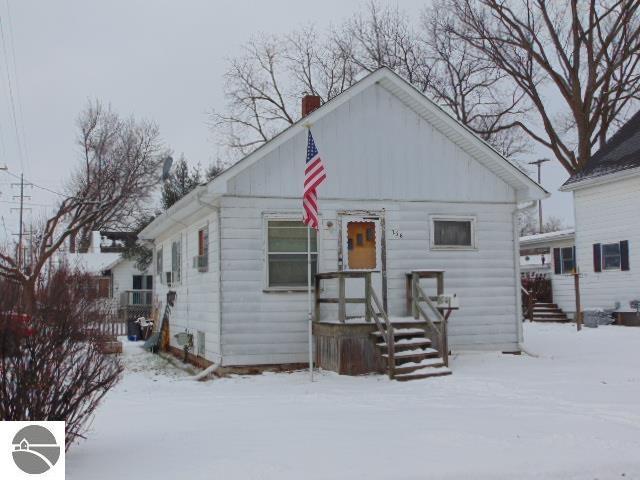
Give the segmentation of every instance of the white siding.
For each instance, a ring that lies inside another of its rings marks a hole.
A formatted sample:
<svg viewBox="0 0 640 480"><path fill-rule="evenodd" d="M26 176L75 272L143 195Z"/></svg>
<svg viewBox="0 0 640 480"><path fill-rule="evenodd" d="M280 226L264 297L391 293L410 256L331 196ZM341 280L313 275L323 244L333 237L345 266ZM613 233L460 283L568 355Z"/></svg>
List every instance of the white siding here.
<svg viewBox="0 0 640 480"><path fill-rule="evenodd" d="M180 283L171 288L177 292L177 303L170 316L171 344L177 346L172 335L186 330L193 334L195 343L198 331L205 332L205 358L216 363L220 360L220 350L219 273L218 212L204 210L186 223L188 227L177 225L155 241L156 252L161 246L163 250L163 274L171 270L171 245L174 240L182 238L182 278ZM198 254L198 230L208 226L209 231L209 267L207 272L199 272L193 265L193 257ZM164 310L168 288L165 282L160 283L160 276L156 274L154 278L155 291L159 296ZM153 269L155 273L156 263L154 254ZM196 344L192 353L197 351Z"/></svg>
<svg viewBox="0 0 640 480"><path fill-rule="evenodd" d="M462 309L452 314L449 322L452 348L517 349L516 283L514 270L513 205L485 203L455 203L368 201L325 201L321 203L322 217L320 271L336 270L338 266L338 210L384 210L387 243L388 296L390 315L405 316L405 273L415 268L445 268L445 290L459 294ZM306 292L266 292L265 274L266 262L263 214L268 213L291 213L299 217L299 199L279 199L224 197L222 204L222 333L223 363L227 365L251 365L307 361ZM476 217L478 248L472 251L430 251L429 235L431 214L471 215ZM401 232L402 238L393 238L392 229ZM329 291L323 293L326 297L332 293L329 285ZM334 223L329 229L327 222Z"/></svg>
<svg viewBox="0 0 640 480"><path fill-rule="evenodd" d="M394 96L382 87L374 85L313 124L311 128L317 146L325 164L329 181L322 185L320 192L321 198L360 199L425 200L460 202L513 202L516 194L511 187L471 157ZM307 131L301 127L299 134L232 179L229 186L229 195L298 198L301 194Z"/></svg>
<svg viewBox="0 0 640 480"><path fill-rule="evenodd" d="M133 276L147 274L147 273L140 272L135 266L135 261L127 260L122 260L111 270L112 276L112 290L113 288L112 297L117 301L119 301L120 293L129 290L133 290ZM150 270L148 274L152 274Z"/></svg>
<svg viewBox="0 0 640 480"><path fill-rule="evenodd" d="M640 176L574 191L577 257L581 275L581 301L584 309L613 308L618 301L622 307L628 308L629 301L640 298L640 223L638 213L640 206ZM605 271L595 274L593 262L593 243L615 243L623 240L629 240L629 271Z"/></svg>

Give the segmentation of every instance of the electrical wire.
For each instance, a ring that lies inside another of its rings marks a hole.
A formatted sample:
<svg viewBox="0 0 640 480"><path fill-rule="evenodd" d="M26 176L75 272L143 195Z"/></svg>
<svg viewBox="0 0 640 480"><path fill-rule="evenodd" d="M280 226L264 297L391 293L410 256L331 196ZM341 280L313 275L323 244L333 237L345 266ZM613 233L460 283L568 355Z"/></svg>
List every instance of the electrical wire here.
<svg viewBox="0 0 640 480"><path fill-rule="evenodd" d="M31 181L26 178L23 178L25 185L29 185L34 187L57 195L62 197L66 197L69 196L46 187L44 187L35 183ZM20 175L18 175L14 173L9 170L4 170L6 173L19 180L21 179Z"/></svg>
<svg viewBox="0 0 640 480"><path fill-rule="evenodd" d="M14 95L10 73L8 67L6 70L7 82L9 93L12 118L16 136L18 155L20 162L21 170L24 170L24 158L21 137L19 131ZM6 63L4 64L9 64L9 56L7 52L5 35L4 34L4 23L0 14L0 38L2 42L2 48Z"/></svg>
<svg viewBox="0 0 640 480"><path fill-rule="evenodd" d="M27 168L27 172L31 175L31 161L25 127L23 103L22 102L20 90L20 82L18 77L18 73L15 48L15 44L13 30L13 25L9 0L6 0L6 4L9 36L12 56L12 62L14 74L15 87L19 113L20 117L20 126L25 157Z"/></svg>

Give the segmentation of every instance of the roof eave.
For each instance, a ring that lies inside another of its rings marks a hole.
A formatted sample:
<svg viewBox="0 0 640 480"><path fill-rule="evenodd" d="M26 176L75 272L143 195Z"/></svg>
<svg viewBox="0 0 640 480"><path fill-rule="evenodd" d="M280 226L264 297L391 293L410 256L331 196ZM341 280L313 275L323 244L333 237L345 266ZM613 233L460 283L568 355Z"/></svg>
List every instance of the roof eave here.
<svg viewBox="0 0 640 480"><path fill-rule="evenodd" d="M638 176L640 176L640 166L629 169L621 170L614 172L594 177L588 178L571 183L562 185L559 190L563 192L567 192L617 181L622 179L631 178Z"/></svg>

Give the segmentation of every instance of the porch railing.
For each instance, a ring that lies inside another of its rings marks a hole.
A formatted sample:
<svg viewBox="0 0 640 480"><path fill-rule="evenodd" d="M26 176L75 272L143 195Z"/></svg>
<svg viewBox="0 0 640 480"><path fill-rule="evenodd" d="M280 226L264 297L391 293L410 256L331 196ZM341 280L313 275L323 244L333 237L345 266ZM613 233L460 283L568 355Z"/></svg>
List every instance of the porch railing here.
<svg viewBox="0 0 640 480"><path fill-rule="evenodd" d="M535 301L534 297L533 292L526 289L521 285L520 289L521 289L523 315L524 319L527 319L532 322L533 320L533 312Z"/></svg>
<svg viewBox="0 0 640 480"><path fill-rule="evenodd" d="M395 352L393 327L385 310L372 285L372 271L342 271L318 273L315 277L315 320L318 321L320 317L320 303L338 304L338 320L342 323L346 322L346 304L364 304L364 313L366 322L374 321L379 332L387 347L388 371L389 378L393 379L395 370ZM364 297L346 297L346 279L364 279ZM338 283L338 297L321 297L322 281L330 280L337 279Z"/></svg>
<svg viewBox="0 0 640 480"><path fill-rule="evenodd" d="M152 305L153 290L127 290L120 293L120 307L134 306L143 305Z"/></svg>
<svg viewBox="0 0 640 480"><path fill-rule="evenodd" d="M407 274L408 282L408 302L411 308L411 312L414 318L425 320L436 334L438 338L438 350L445 366L448 366L448 354L449 356L448 341L447 321L448 313L443 315L443 311L436 306L420 285L420 278L435 278L437 281L437 291L439 295L444 293L444 271L435 271L414 271Z"/></svg>

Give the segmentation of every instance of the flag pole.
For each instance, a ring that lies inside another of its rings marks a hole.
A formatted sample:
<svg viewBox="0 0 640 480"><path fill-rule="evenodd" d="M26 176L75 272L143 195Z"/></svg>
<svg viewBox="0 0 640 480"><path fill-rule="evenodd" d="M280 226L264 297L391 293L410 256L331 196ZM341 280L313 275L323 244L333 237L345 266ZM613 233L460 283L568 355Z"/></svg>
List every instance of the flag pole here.
<svg viewBox="0 0 640 480"><path fill-rule="evenodd" d="M312 314L311 269L311 227L307 224L307 273L308 293L307 297L308 303L308 339L309 361L310 382L314 382L313 367L313 336L312 332L313 322Z"/></svg>

